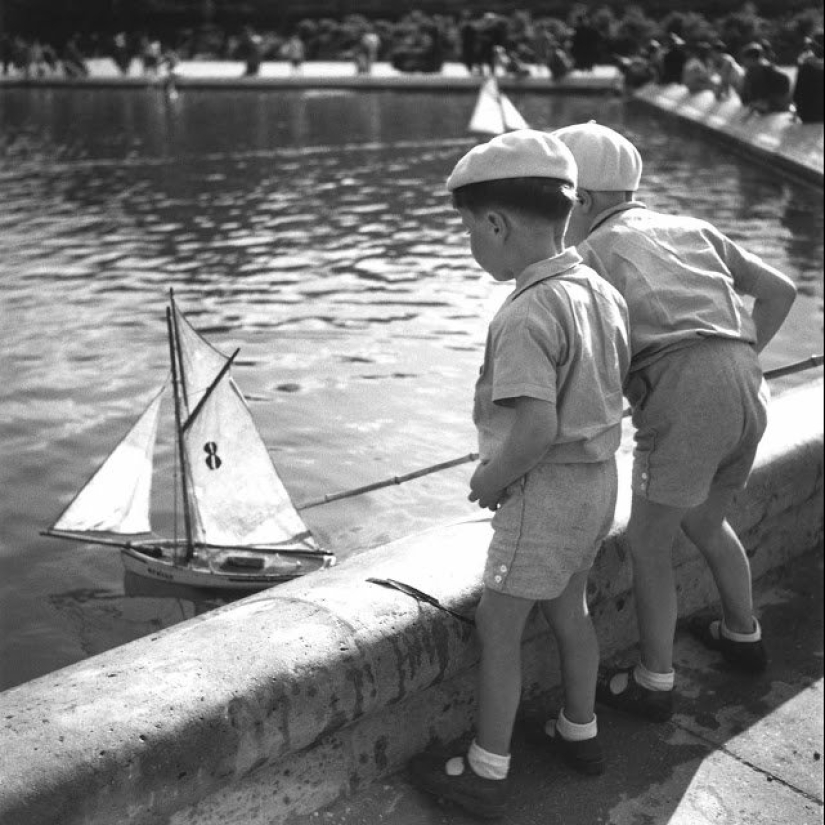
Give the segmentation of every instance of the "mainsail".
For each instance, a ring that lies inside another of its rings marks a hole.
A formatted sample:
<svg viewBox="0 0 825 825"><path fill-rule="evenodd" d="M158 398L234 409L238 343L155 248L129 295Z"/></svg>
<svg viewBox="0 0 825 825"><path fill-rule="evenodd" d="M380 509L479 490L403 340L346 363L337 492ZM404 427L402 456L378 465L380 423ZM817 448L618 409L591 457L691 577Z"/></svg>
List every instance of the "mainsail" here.
<svg viewBox="0 0 825 825"><path fill-rule="evenodd" d="M149 516L152 472L152 457L156 438L159 412L162 394L168 384L168 379L159 393L153 398L136 423L111 453L54 524L50 530L79 533L87 532L125 534L130 535L151 532Z"/></svg>
<svg viewBox="0 0 825 825"><path fill-rule="evenodd" d="M496 135L511 131L528 127L527 123L506 95L501 92L495 77L490 77L482 84L468 128L471 133Z"/></svg>
<svg viewBox="0 0 825 825"><path fill-rule="evenodd" d="M182 365L181 376L184 388L188 419L184 422L183 435L189 484L187 491L193 519L193 538L196 543L221 546L294 547L312 551L318 548L294 507L279 477L242 396L226 370L215 384L229 360L199 335L175 307L175 327Z"/></svg>

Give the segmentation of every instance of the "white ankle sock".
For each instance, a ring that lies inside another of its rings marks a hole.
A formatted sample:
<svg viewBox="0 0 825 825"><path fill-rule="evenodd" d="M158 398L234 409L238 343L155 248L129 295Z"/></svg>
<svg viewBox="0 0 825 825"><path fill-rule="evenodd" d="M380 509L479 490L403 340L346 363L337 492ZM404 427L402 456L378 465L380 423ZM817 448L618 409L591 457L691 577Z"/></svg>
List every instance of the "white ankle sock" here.
<svg viewBox="0 0 825 825"><path fill-rule="evenodd" d="M731 641L742 642L755 642L760 641L762 636L761 631L761 626L755 616L753 619L754 630L750 633L740 633L729 630L723 619L718 624L718 633Z"/></svg>
<svg viewBox="0 0 825 825"><path fill-rule="evenodd" d="M473 740L467 755L467 761L474 772L483 778L497 780L502 780L507 777L510 763L510 755L503 756L489 752L483 749Z"/></svg>
<svg viewBox="0 0 825 825"><path fill-rule="evenodd" d="M545 726L545 731L547 735L553 737L557 733L564 739L568 741L581 741L595 737L598 732L596 714L589 723L580 724L571 722L565 715L563 709L559 713L558 718L549 720Z"/></svg>
<svg viewBox="0 0 825 825"><path fill-rule="evenodd" d="M634 680L641 686L649 690L656 691L668 691L674 689L675 677L675 671L672 670L667 673L658 673L649 670L640 662L636 667L634 671Z"/></svg>

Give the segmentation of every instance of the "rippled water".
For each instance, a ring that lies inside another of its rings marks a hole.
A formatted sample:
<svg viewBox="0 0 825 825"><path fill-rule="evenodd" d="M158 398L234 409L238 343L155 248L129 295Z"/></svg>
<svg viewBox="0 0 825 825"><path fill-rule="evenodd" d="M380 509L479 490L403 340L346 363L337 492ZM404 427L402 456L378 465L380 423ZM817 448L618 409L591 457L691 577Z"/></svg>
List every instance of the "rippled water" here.
<svg viewBox="0 0 825 825"><path fill-rule="evenodd" d="M168 357L163 314L169 287L196 327L225 352L241 347L235 374L295 502L360 485L468 453L475 447L470 415L472 388L482 353L486 318L507 292L478 270L468 255L465 237L442 189L445 175L472 142L463 134L473 103L472 96L396 93L191 91L171 104L153 90L5 90L0 90L0 245L3 334L0 496L0 688L15 684L214 607L221 600L125 577L117 552L39 537L128 426L166 374ZM769 368L821 349L823 315L821 194L792 185L649 115L626 111L619 99L522 95L513 98L530 123L541 128L593 118L622 129L641 146L647 163L641 196L651 207L703 215L797 280L801 293L791 319L763 359ZM468 465L396 488L306 511L307 524L340 558L395 537L474 511L465 500Z"/></svg>

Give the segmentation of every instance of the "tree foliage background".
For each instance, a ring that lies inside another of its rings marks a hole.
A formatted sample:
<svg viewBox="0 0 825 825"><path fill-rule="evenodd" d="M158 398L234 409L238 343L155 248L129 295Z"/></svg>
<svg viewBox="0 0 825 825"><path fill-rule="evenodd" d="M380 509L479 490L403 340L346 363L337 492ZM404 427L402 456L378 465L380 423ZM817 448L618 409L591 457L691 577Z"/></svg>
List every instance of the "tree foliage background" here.
<svg viewBox="0 0 825 825"><path fill-rule="evenodd" d="M547 21L556 32L569 28L583 11L589 13L610 52L626 54L670 30L691 41L720 36L734 50L755 39L769 39L780 62L793 62L805 36L823 25L823 3L809 0L751 0L745 3L723 0L649 0L600 0L572 3L568 0L429 0L0 0L0 31L58 42L74 32L104 35L123 30L147 32L172 42L184 32L198 43L205 56L227 56L214 53L221 48L202 34L209 30L231 36L247 25L269 33L273 43L296 29L309 39L309 59L334 59L348 39L348 31L359 30L369 22L376 23L385 42L391 41L406 25L431 19L453 32L455 21L466 8L476 15L490 11L510 17L512 34L528 30L530 21Z"/></svg>

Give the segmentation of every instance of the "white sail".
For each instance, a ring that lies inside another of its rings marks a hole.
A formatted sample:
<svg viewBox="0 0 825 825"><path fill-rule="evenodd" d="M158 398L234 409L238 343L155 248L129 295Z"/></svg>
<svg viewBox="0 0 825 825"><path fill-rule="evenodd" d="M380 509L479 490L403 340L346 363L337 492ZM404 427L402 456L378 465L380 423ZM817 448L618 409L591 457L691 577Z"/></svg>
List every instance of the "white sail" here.
<svg viewBox="0 0 825 825"><path fill-rule="evenodd" d="M528 127L527 123L509 99L500 91L497 80L493 77L489 77L481 86L474 110L468 127L468 131L479 134L499 135L505 132Z"/></svg>
<svg viewBox="0 0 825 825"><path fill-rule="evenodd" d="M188 493L193 515L194 541L212 545L247 546L298 546L302 549L315 550L317 546L294 507L273 465L267 448L260 436L242 395L227 372L214 387L183 434L189 483ZM178 326L191 414L207 389L211 386L227 359L215 350L184 320Z"/></svg>
<svg viewBox="0 0 825 825"><path fill-rule="evenodd" d="M182 361L182 376L187 413L191 413L197 405L228 359L197 332L175 306L175 330L180 344L179 349Z"/></svg>
<svg viewBox="0 0 825 825"><path fill-rule="evenodd" d="M107 532L119 534L138 534L151 532L149 513L152 472L152 456L157 433L158 419L163 388L153 399L137 421L67 508L51 529L69 532Z"/></svg>

